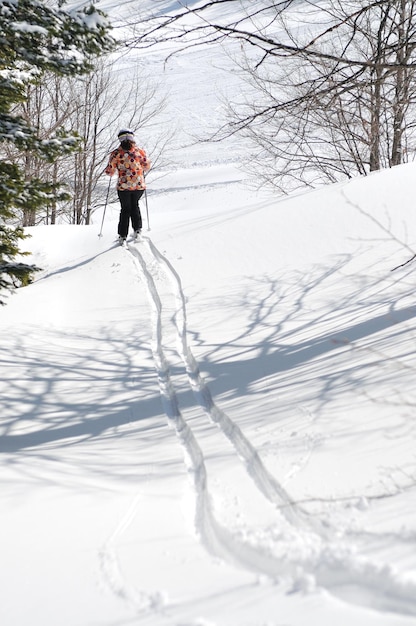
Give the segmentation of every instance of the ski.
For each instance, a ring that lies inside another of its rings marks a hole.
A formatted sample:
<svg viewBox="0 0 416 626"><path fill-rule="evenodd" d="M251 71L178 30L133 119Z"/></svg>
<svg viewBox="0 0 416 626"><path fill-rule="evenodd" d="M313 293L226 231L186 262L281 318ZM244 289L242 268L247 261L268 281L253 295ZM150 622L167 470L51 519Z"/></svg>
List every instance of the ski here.
<svg viewBox="0 0 416 626"><path fill-rule="evenodd" d="M133 236L132 238L132 242L135 243L141 242L142 240L142 238L141 231L136 231Z"/></svg>
<svg viewBox="0 0 416 626"><path fill-rule="evenodd" d="M142 237L141 232L135 232L131 237L127 238L123 238L119 236L116 240L116 244L117 243L122 247L127 247L128 243L138 243L143 241Z"/></svg>

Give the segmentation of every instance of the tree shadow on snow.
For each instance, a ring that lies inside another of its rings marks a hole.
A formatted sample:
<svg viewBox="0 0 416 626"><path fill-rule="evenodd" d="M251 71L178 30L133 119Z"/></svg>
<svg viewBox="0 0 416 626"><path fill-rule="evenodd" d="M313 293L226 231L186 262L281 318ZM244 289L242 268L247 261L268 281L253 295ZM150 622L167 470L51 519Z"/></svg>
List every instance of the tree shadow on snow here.
<svg viewBox="0 0 416 626"><path fill-rule="evenodd" d="M394 357L398 359L412 352L414 341L413 331L402 323L416 318L416 306L395 304L401 299L411 298L413 290L404 284L403 289L398 289L395 277L371 278L357 274L344 279L349 284L342 294L337 286L342 269L347 267L352 257L346 256L329 269L312 269L309 274L294 273L291 278L286 276L251 278L252 288L242 295L235 288L230 292L227 312L232 314L234 308L241 320L241 311L245 311L246 323L239 333L227 341L216 344L206 344L198 333L193 335L193 344L206 355L200 367L208 375L209 385L215 395L222 394L234 398L255 393L254 387L271 377L277 382L284 379L288 385L299 383L299 377L317 379L317 393L324 400L325 394L344 382L345 376L350 373L344 358L338 358L347 351L362 350L368 353L355 365L354 377L359 381L366 375L370 366L376 368L381 358L375 359L370 350L382 337L400 353ZM214 302L206 307L215 311L216 306ZM353 388L354 380L350 376L348 384ZM335 291L331 296L332 284Z"/></svg>
<svg viewBox="0 0 416 626"><path fill-rule="evenodd" d="M57 459L59 455L79 458L80 465L93 465L104 474L117 466L117 472L127 473L123 456L122 440L130 439L133 451L136 442L149 447L158 445L172 435L166 425L152 359L145 341L120 338L112 329L94 330L94 336L83 336L76 332L28 328L20 338L9 338L0 355L0 370L5 373L2 383L2 420L0 434L0 462L16 468L31 457ZM114 455L114 445L120 441L120 448ZM111 454L119 457L110 459Z"/></svg>

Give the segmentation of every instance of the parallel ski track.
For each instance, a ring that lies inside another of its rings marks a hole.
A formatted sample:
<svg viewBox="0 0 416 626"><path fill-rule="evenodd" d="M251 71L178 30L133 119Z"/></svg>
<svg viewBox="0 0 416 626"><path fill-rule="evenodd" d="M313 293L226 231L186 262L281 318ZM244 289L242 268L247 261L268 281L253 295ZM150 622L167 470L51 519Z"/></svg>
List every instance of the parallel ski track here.
<svg viewBox="0 0 416 626"><path fill-rule="evenodd" d="M164 269L171 283L177 303L177 307L174 319L177 331L177 350L184 364L191 388L197 401L212 422L218 426L236 450L238 456L243 462L250 477L255 483L257 487L268 500L279 507L282 513L292 525L307 527L308 523L302 510L291 499L289 495L264 466L256 450L237 425L215 403L208 387L202 377L197 363L187 341L187 323L186 302L180 277L168 259L162 255L150 239L146 238L145 242L153 256Z"/></svg>
<svg viewBox="0 0 416 626"><path fill-rule="evenodd" d="M207 473L203 453L191 429L183 417L179 408L176 392L172 384L169 366L163 349L162 303L157 287L144 258L136 246L129 246L129 250L133 257L140 274L146 287L152 312L152 352L164 409L170 424L173 426L184 451L184 457L188 472L192 479L195 497L195 529L205 547L213 556L274 578L279 578L284 575L295 576L297 569L295 564L280 561L265 552L261 554L258 549L237 539L231 532L216 521L213 511L207 481ZM147 237L144 241L154 258L159 261L160 255Z"/></svg>
<svg viewBox="0 0 416 626"><path fill-rule="evenodd" d="M290 577L294 581L299 580L299 568L314 575L318 584L331 590L338 595L338 590L353 585L364 589L369 599L362 603L371 607L416 616L416 583L399 575L386 565L373 562L366 558L358 558L349 547L336 541L332 546L329 538L335 539L336 532L327 531L292 501L289 495L265 468L257 452L236 424L216 405L206 384L200 374L199 368L187 342L187 322L185 298L178 273L148 237L143 237L139 244L129 245L125 251L131 255L146 288L152 313L152 353L165 412L183 448L185 463L192 480L195 497L195 529L206 549L216 557L272 578ZM246 468L248 474L262 494L279 508L290 524L300 532L309 532L317 538L321 546L316 556L310 555L302 563L279 559L268 553L241 541L215 519L209 493L206 467L202 451L191 429L181 414L176 393L172 383L169 366L163 346L162 310L163 304L144 253L144 249L169 278L177 304L174 320L177 340L177 351L184 364L189 383L197 402L211 421L217 425L232 444Z"/></svg>

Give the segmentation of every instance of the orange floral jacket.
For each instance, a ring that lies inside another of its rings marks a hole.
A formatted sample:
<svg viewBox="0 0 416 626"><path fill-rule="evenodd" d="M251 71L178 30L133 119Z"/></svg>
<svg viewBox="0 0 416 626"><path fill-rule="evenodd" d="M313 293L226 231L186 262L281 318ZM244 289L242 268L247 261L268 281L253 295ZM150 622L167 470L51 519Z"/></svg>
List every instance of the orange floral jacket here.
<svg viewBox="0 0 416 626"><path fill-rule="evenodd" d="M125 151L121 146L110 153L109 161L105 171L106 174L111 176L118 170L118 177L117 190L123 191L128 190L141 190L146 188L144 173L150 169L150 162L147 158L145 151L134 145L130 151Z"/></svg>

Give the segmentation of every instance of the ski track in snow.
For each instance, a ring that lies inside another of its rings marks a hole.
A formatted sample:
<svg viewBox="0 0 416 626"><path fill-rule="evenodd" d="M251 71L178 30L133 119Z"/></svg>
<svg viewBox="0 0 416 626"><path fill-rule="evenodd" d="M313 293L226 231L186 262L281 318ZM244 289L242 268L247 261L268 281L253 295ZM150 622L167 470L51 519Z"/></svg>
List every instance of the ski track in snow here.
<svg viewBox="0 0 416 626"><path fill-rule="evenodd" d="M148 611L153 612L161 609L164 604L163 595L157 592L151 593L142 592L129 587L126 583L120 569L117 557L116 543L118 539L128 527L134 519L140 497L136 497L112 534L105 543L99 553L99 563L102 576L110 590L136 612L144 612Z"/></svg>
<svg viewBox="0 0 416 626"><path fill-rule="evenodd" d="M185 298L182 287L180 277L167 258L162 255L150 239L145 239L146 243L154 257L166 270L172 284L174 293L178 304L174 319L177 331L177 346L178 352L184 364L190 385L197 401L212 422L218 425L221 430L234 447L238 455L243 461L249 475L266 498L273 503L279 506L283 505L281 509L282 514L293 524L303 526L305 522L303 514L299 507L292 503L290 497L279 483L268 472L264 466L257 452L250 442L243 434L240 428L214 403L210 390L201 376L198 365L187 343L187 322Z"/></svg>
<svg viewBox="0 0 416 626"><path fill-rule="evenodd" d="M134 246L130 246L129 250L132 254L146 286L153 315L152 324L153 328L152 349L164 409L170 424L174 427L178 439L183 449L185 462L189 475L191 476L195 499L195 512L194 521L195 529L205 547L213 556L273 577L289 574L294 575L296 570L296 564L279 562L268 554L260 554L258 550L240 541L227 529L219 524L214 517L208 486L207 473L203 453L191 429L181 414L175 390L172 384L169 367L163 347L162 302L155 282L142 253ZM160 264L161 256L149 239L145 239L152 256Z"/></svg>
<svg viewBox="0 0 416 626"><path fill-rule="evenodd" d="M317 584L347 601L352 597L348 592L351 587L361 588L362 604L377 609L416 616L416 584L400 575L390 565L376 563L355 553L353 547L336 538L336 529L327 528L318 521L311 518L302 508L292 501L288 493L266 469L257 451L235 423L215 403L208 387L200 374L198 365L187 342L187 327L186 304L180 277L170 262L157 248L149 237L142 237L140 241L123 249L133 260L146 289L150 308L152 333L151 348L164 410L169 424L173 427L183 450L184 460L191 482L194 499L194 526L197 535L208 552L217 558L259 574L279 580L283 578L291 580L292 591L310 588ZM292 562L289 555L284 559L276 557L266 548L262 549L245 542L216 520L211 501L204 455L192 430L182 416L164 348L165 333L162 321L162 310L167 303L153 276L155 266L172 287L168 297L175 299L176 307L172 321L175 327L177 353L183 363L196 403L232 444L248 475L262 495L277 508L294 530L305 539L305 544L316 546L305 551L308 555L300 558L298 553ZM160 593L148 594L129 589L118 568L115 543L134 516L135 507L134 503L100 553L101 570L112 591L138 611L160 610L164 603Z"/></svg>

